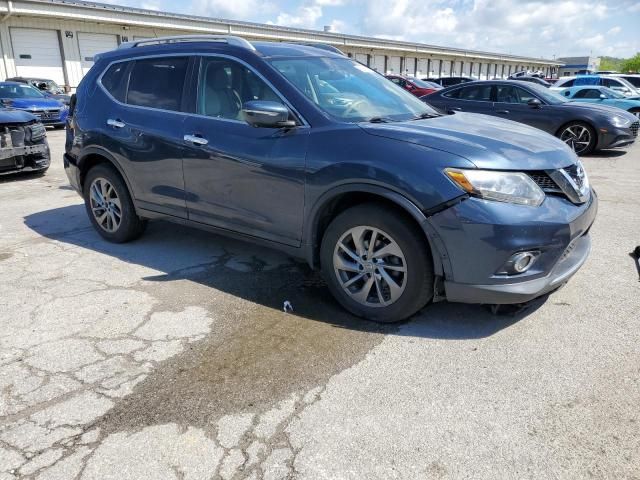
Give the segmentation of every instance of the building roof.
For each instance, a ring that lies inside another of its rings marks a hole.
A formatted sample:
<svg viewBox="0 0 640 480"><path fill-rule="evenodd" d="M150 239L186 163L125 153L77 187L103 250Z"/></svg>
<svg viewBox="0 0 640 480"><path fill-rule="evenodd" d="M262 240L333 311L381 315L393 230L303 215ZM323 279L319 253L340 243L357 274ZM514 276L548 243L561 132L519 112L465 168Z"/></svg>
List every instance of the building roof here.
<svg viewBox="0 0 640 480"><path fill-rule="evenodd" d="M312 40L340 47L373 48L425 55L441 55L498 61L533 63L551 65L562 65L561 61L499 53L446 47L420 43L399 41L386 39L265 24L158 11L78 0L16 0L0 7L0 12L21 15L31 15L75 20L96 21L107 23L128 24L152 28L174 29L179 31L190 30L205 33L221 33L280 41L280 40L300 42Z"/></svg>

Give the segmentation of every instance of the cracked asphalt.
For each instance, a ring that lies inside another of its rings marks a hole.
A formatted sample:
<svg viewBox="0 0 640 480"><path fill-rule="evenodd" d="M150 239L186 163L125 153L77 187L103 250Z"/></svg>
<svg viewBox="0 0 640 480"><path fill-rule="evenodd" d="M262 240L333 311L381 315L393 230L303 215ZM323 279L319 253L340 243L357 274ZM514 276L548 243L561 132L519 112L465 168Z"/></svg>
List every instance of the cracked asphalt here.
<svg viewBox="0 0 640 480"><path fill-rule="evenodd" d="M0 178L0 480L16 479L312 479L640 479L640 271L629 254L640 241L640 147L591 156L584 161L600 199L600 212L593 229L593 251L586 265L566 287L514 316L494 316L482 307L441 303L429 307L405 324L383 327L350 317L334 303L320 278L300 263L269 250L163 222L152 223L142 239L122 246L105 243L91 228L80 199L69 187L62 167L63 132L49 132L54 164L44 176L24 175ZM294 304L292 314L281 311L285 299Z"/></svg>

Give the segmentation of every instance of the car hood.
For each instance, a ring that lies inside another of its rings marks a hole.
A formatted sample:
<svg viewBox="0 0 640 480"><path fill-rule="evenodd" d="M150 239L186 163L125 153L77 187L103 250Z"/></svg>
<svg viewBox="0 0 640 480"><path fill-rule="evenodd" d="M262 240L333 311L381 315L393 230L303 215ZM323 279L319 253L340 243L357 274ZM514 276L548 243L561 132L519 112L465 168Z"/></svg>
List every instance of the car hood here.
<svg viewBox="0 0 640 480"><path fill-rule="evenodd" d="M579 111L590 112L596 112L605 115L610 116L612 115L625 116L625 112L623 112L617 107L607 105L590 103L586 103L575 101L571 101L560 104L561 107L568 108L574 108Z"/></svg>
<svg viewBox="0 0 640 480"><path fill-rule="evenodd" d="M539 170L563 168L575 163L577 158L574 152L560 140L540 130L518 123L485 115L466 113L457 113L429 119L389 123L364 123L360 126L369 134L417 144L422 146L447 152L465 158L479 168L506 170Z"/></svg>
<svg viewBox="0 0 640 480"><path fill-rule="evenodd" d="M24 111L4 108L0 108L0 126L3 124L8 124L25 123L38 119L30 113Z"/></svg>
<svg viewBox="0 0 640 480"><path fill-rule="evenodd" d="M13 98L9 99L12 107L22 109L41 109L46 108L53 109L57 109L61 108L61 104L59 100L53 99L41 98L43 99L27 98Z"/></svg>

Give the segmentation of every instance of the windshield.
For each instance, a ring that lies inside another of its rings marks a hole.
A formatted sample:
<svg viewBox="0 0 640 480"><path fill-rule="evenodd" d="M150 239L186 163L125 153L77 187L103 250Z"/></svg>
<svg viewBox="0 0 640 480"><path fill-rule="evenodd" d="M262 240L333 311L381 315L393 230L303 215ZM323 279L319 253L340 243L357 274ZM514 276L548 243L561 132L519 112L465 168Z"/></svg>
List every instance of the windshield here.
<svg viewBox="0 0 640 480"><path fill-rule="evenodd" d="M270 60L272 65L299 90L325 112L342 121L356 122L376 120L391 121L407 120L421 116L439 115L435 110L408 92L369 68L347 58L303 57Z"/></svg>
<svg viewBox="0 0 640 480"><path fill-rule="evenodd" d="M569 100L564 97L556 92L549 90L548 88L535 83L531 83L527 86L533 90L536 95L546 103L551 105L555 105L568 102Z"/></svg>
<svg viewBox="0 0 640 480"><path fill-rule="evenodd" d="M605 94L609 98L624 99L628 98L626 96L615 91L607 87L604 87L600 88L600 91Z"/></svg>
<svg viewBox="0 0 640 480"><path fill-rule="evenodd" d="M44 96L40 91L33 87L26 85L14 85L6 84L4 85L0 85L0 98L43 98Z"/></svg>

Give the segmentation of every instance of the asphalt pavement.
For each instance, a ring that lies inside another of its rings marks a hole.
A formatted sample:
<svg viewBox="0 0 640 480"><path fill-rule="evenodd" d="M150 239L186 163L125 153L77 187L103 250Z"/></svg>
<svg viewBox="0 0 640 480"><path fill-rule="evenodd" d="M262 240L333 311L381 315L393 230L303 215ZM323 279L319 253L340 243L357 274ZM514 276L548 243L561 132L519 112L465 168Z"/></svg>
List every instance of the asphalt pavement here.
<svg viewBox="0 0 640 480"><path fill-rule="evenodd" d="M593 251L585 266L564 288L515 315L493 316L485 307L442 303L430 306L404 324L384 327L354 318L335 304L319 276L298 262L270 250L164 222L152 222L142 239L120 246L104 242L91 227L80 197L70 189L62 165L64 132L49 132L54 164L44 176L24 175L0 178L0 479L255 479L640 479L640 271L630 254L640 242L640 146L597 154L583 159L600 201L600 212L592 229ZM293 304L293 312L282 311L285 300Z"/></svg>

